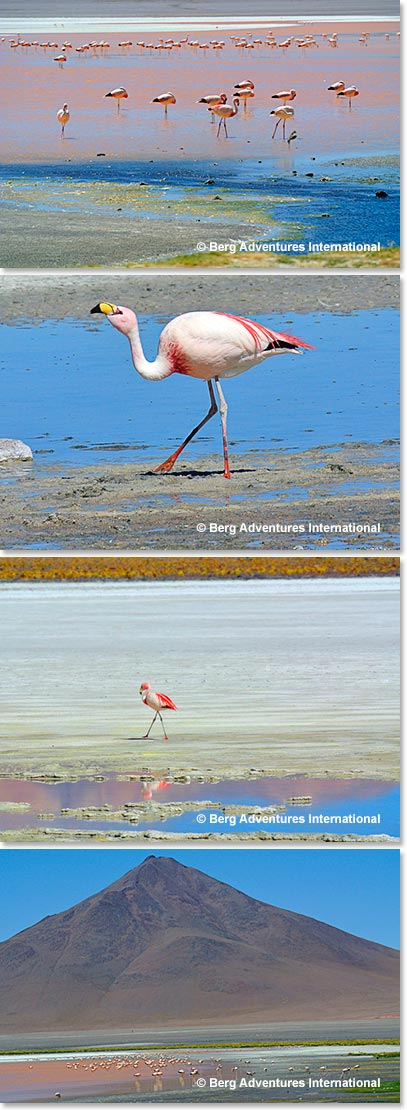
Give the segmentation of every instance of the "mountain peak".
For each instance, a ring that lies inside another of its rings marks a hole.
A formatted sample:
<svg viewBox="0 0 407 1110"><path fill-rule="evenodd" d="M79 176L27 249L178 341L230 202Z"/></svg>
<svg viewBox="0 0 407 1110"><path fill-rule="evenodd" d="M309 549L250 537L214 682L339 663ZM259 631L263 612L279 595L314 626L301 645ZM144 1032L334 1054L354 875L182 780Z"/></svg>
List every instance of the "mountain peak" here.
<svg viewBox="0 0 407 1110"><path fill-rule="evenodd" d="M265 904L216 879L169 856L150 854L138 865L108 887L66 911L47 918L0 945L0 1031L15 1032L58 1029L83 1029L136 1028L215 1021L237 1025L239 1021L312 1020L370 1017L397 1011L398 985L398 953L313 919Z"/></svg>

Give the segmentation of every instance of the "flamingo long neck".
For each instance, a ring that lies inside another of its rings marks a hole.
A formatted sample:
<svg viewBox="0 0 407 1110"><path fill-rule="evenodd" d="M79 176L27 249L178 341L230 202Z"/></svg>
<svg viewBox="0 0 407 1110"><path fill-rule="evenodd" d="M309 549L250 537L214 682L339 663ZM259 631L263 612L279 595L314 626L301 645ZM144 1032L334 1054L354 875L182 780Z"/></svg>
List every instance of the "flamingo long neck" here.
<svg viewBox="0 0 407 1110"><path fill-rule="evenodd" d="M169 360L163 351L159 351L154 362L149 362L145 357L141 342L137 322L128 334L131 351L133 364L136 370L144 379L151 380L161 380L171 375L172 369Z"/></svg>

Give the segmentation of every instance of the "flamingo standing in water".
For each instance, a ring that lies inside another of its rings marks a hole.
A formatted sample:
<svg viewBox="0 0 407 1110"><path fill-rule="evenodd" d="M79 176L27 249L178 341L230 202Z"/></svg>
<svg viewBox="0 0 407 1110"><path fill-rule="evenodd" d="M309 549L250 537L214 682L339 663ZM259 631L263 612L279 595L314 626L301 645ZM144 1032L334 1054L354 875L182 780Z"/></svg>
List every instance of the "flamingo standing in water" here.
<svg viewBox="0 0 407 1110"><path fill-rule="evenodd" d="M128 93L124 87L118 87L105 94L105 98L112 98L116 99L117 103L117 107L118 113L120 110L120 103L121 99L128 99Z"/></svg>
<svg viewBox="0 0 407 1110"><path fill-rule="evenodd" d="M155 469L159 472L167 472L171 470L178 457L187 445L218 410L213 383L216 387L219 399L223 441L224 477L230 479L227 433L227 406L220 383L220 379L236 376L274 355L290 352L301 353L301 348L313 349L310 345L291 335L275 332L254 321L223 313L203 311L186 313L167 323L160 336L157 356L154 362L148 362L142 349L136 315L129 308L117 306L111 303L100 302L90 312L107 315L109 322L129 340L134 367L143 378L152 381L160 381L176 373L207 381L210 401L209 411L171 456Z"/></svg>
<svg viewBox="0 0 407 1110"><path fill-rule="evenodd" d="M165 118L167 118L168 112L168 105L172 104L176 104L176 99L174 95L170 92L166 92L154 98L150 103L157 103L165 105Z"/></svg>
<svg viewBox="0 0 407 1110"><path fill-rule="evenodd" d="M164 709L176 710L177 708L173 701L167 695L152 691L149 683L142 683L139 692L142 698L143 703L155 711L155 715L146 734L147 739L158 715L161 722L164 734L164 739L168 740L161 714Z"/></svg>
<svg viewBox="0 0 407 1110"><path fill-rule="evenodd" d="M359 91L356 86L350 86L338 92L337 97L344 97L348 99L349 109L351 112L352 106L352 99L359 95Z"/></svg>
<svg viewBox="0 0 407 1110"><path fill-rule="evenodd" d="M250 87L239 89L241 90L235 94L240 103L241 99L243 101L244 109L245 113L247 110L247 100L254 98L254 90Z"/></svg>
<svg viewBox="0 0 407 1110"><path fill-rule="evenodd" d="M212 106L209 110L217 115L220 119L220 120L217 132L217 137L219 137L221 127L223 122L226 139L228 135L226 124L226 119L230 119L237 115L239 107L239 99L236 95L233 100L233 106L227 103L220 102L217 104Z"/></svg>
<svg viewBox="0 0 407 1110"><path fill-rule="evenodd" d="M67 104L64 104L62 108L57 112L57 118L61 125L61 139L64 135L65 125L70 121L70 115Z"/></svg>
<svg viewBox="0 0 407 1110"><path fill-rule="evenodd" d="M211 111L211 122L215 122L213 107L218 104L227 102L227 97L225 93L219 94L209 94L203 97L197 102L198 104L202 103L206 105Z"/></svg>
<svg viewBox="0 0 407 1110"><path fill-rule="evenodd" d="M285 139L285 133L286 121L294 116L294 109L287 105L284 105L272 110L270 114L277 116L277 122L273 132L272 138L274 138L278 127L281 121L283 124L283 139Z"/></svg>
<svg viewBox="0 0 407 1110"><path fill-rule="evenodd" d="M283 90L276 94L272 94L271 99L278 99L284 106L287 102L295 100L296 95L296 91L293 89L289 90Z"/></svg>

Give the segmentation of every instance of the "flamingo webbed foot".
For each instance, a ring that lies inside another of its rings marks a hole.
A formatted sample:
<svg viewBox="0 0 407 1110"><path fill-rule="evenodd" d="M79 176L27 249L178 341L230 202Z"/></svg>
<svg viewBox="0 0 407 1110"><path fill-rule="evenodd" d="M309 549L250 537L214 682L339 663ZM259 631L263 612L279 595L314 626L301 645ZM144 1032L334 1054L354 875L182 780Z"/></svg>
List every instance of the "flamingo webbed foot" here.
<svg viewBox="0 0 407 1110"><path fill-rule="evenodd" d="M166 473L170 471L173 467L176 459L172 456L166 460L161 464L154 468L154 472L159 472Z"/></svg>

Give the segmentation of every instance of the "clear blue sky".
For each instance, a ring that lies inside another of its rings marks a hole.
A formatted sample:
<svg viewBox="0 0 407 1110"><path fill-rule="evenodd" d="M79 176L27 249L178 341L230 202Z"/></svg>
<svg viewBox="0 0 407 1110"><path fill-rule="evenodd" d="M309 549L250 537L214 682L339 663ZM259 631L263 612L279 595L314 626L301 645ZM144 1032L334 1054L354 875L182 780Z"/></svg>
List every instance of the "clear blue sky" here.
<svg viewBox="0 0 407 1110"><path fill-rule="evenodd" d="M394 947L399 947L399 851L392 849L345 848L341 849L286 849L273 847L266 850L230 849L159 850L107 849L3 849L0 854L0 886L2 897L0 940L4 940L48 915L62 911L100 890L143 861L148 855L171 856L185 865L194 867L263 901L313 917L360 936Z"/></svg>

